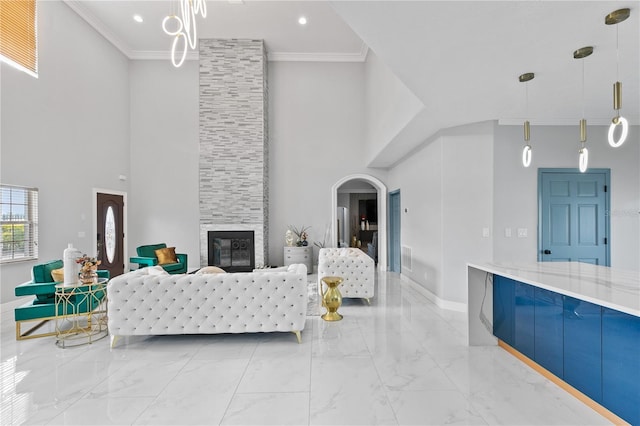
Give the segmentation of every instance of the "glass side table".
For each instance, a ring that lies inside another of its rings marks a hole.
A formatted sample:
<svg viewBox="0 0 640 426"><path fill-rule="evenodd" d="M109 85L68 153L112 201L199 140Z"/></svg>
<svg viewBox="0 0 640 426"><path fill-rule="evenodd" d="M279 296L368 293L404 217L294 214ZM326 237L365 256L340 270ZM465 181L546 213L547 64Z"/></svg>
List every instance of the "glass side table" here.
<svg viewBox="0 0 640 426"><path fill-rule="evenodd" d="M62 348L88 344L108 336L107 317L107 297L106 290L108 279L99 277L96 282L88 284L84 283L72 284L59 284L55 286L55 297L56 345Z"/></svg>

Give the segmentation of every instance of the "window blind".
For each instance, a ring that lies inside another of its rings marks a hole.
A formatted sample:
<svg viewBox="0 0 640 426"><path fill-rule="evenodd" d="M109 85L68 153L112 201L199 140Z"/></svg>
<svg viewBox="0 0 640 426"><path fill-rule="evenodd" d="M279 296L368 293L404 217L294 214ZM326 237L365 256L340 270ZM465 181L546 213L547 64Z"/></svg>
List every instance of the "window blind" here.
<svg viewBox="0 0 640 426"><path fill-rule="evenodd" d="M9 64L29 73L34 76L37 76L37 36L36 13L36 0L0 0L0 59Z"/></svg>
<svg viewBox="0 0 640 426"><path fill-rule="evenodd" d="M0 263L34 259L38 258L38 188L28 188L10 185L0 184L0 224L1 228L0 253Z"/></svg>

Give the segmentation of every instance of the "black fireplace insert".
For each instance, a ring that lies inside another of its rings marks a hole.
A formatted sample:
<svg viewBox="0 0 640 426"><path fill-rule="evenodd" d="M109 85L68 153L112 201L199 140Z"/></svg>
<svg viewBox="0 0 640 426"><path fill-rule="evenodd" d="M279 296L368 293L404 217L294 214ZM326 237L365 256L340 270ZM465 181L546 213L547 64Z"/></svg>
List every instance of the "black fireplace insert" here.
<svg viewBox="0 0 640 426"><path fill-rule="evenodd" d="M208 265L220 267L227 272L251 272L255 267L255 254L254 231L208 231Z"/></svg>

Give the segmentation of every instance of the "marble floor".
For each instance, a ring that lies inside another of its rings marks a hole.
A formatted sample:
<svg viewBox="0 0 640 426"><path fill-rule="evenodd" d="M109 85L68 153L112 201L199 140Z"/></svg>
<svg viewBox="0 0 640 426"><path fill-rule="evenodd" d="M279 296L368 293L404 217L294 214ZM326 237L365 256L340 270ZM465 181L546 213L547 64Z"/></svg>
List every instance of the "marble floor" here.
<svg viewBox="0 0 640 426"><path fill-rule="evenodd" d="M377 294L369 306L358 300L347 300L340 311L346 317L340 322L330 324L317 317L308 317L300 345L292 333L238 335L143 337L121 339L115 349L110 349L107 338L87 346L63 349L57 347L53 337L16 342L12 304L3 304L1 331L1 424L94 425L120 424L277 425L472 424L575 425L608 424L604 418L498 347L467 347L466 342L466 314L440 309L391 272L377 275Z"/></svg>

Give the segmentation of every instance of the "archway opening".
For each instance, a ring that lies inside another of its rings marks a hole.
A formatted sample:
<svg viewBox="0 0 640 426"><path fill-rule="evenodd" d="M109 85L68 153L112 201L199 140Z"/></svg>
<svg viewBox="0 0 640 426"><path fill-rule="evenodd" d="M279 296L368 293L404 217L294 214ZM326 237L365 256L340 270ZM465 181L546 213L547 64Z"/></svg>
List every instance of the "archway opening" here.
<svg viewBox="0 0 640 426"><path fill-rule="evenodd" d="M363 174L355 174L344 177L334 184L332 188L332 209L331 242L334 247L350 246L354 235L361 243L363 249L368 252L369 244L375 244L374 251L377 255L377 263L380 270L387 270L387 188L380 180L372 176ZM374 242L373 236L374 232L378 234Z"/></svg>

